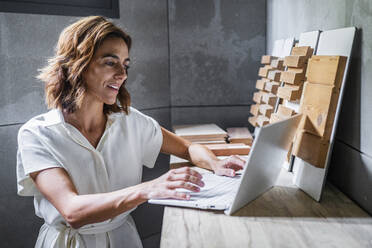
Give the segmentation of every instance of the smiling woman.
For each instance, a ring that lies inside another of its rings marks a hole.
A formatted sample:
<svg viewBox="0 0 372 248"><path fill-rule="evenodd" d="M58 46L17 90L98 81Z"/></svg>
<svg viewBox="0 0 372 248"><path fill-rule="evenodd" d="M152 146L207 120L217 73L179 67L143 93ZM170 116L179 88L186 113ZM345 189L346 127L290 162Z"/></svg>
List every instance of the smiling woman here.
<svg viewBox="0 0 372 248"><path fill-rule="evenodd" d="M57 52L55 56L49 60L49 65L42 69L38 78L45 82L46 100L49 108L61 108L65 109L69 112L74 112L77 107L81 106L86 89L86 85L83 82L83 71L86 75L86 70L93 66L89 62L105 61L107 65L113 67L118 64L120 58L114 53L119 53L121 48L125 50L122 53L126 52L125 56L123 65L127 74L129 59L128 55L131 44L131 37L112 23L107 21L102 17L89 17L82 19L63 30L60 36L57 46ZM127 113L130 102L130 97L128 92L124 86L118 91L118 100L121 104L121 108L116 104L104 104L104 109L105 113L118 112L122 110ZM112 50L109 45L120 43ZM101 47L99 55L95 52ZM105 45L103 50L103 43L111 43ZM111 38L109 42L105 40Z"/></svg>
<svg viewBox="0 0 372 248"><path fill-rule="evenodd" d="M82 77L83 81L86 82L86 93L85 97L91 97L90 102L104 102L107 107L116 103L118 91L126 88L120 86L125 82L127 76L127 72L129 60L128 49L126 43L121 38L115 37L107 37L94 55L86 70L83 72Z"/></svg>
<svg viewBox="0 0 372 248"><path fill-rule="evenodd" d="M182 168L171 170L162 176L149 182L141 183L142 166L153 167L159 152L175 155L189 160L198 166L213 170L216 174L234 176L235 170L240 170L245 162L236 157L219 160L206 147L189 142L164 129L153 119L130 107L130 97L125 85L128 74L131 39L125 32L103 17L88 17L80 20L65 29L61 34L58 42L56 54L41 71L39 78L45 82L46 101L50 111L33 118L21 127L18 134L17 171L18 194L24 196L34 196L35 213L46 222L41 228L35 247L51 248L84 247L95 248L142 247L134 222L129 214L139 205L152 198L172 198L186 200L190 197L188 193L176 191L180 188L196 192L204 185L201 174L189 168Z"/></svg>

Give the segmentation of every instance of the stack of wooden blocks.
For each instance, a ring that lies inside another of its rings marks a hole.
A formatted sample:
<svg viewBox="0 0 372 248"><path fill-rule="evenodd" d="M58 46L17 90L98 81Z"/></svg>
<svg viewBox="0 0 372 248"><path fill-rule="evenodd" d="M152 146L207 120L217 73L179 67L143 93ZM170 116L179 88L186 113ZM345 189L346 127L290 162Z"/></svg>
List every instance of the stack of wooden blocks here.
<svg viewBox="0 0 372 248"><path fill-rule="evenodd" d="M290 56L286 56L284 60L284 65L287 66L287 70L281 73L280 81L283 82L283 86L278 88L277 96L282 99L289 101L297 101L301 98L303 86L305 79L306 68L308 60L313 54L313 49L309 46L302 46L300 47L293 47ZM281 104L278 107L276 112L272 114L270 120L270 124L284 119L296 114L295 111Z"/></svg>
<svg viewBox="0 0 372 248"><path fill-rule="evenodd" d="M347 58L342 56L313 56L309 61L306 74L307 78L303 88L304 92L300 104L300 111L303 115L301 122L296 135L293 147L293 155L294 155L315 166L320 168L324 168L330 143L330 139L332 131L342 82Z"/></svg>
<svg viewBox="0 0 372 248"><path fill-rule="evenodd" d="M277 100L277 92L280 85L280 76L284 69L283 64L283 59L267 55L263 55L261 61L264 66L260 68L258 75L262 78L256 81L256 87L259 91L254 93L253 99L256 104L251 106L250 112L253 116L249 117L248 121L251 125L255 126L263 126L269 123L271 115L274 111Z"/></svg>

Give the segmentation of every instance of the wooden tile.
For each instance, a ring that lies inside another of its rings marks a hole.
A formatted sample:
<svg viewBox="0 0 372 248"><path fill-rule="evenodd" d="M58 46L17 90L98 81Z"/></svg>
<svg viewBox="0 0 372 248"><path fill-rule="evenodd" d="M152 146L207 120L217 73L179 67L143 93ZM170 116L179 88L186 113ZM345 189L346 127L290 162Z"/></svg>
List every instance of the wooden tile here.
<svg viewBox="0 0 372 248"><path fill-rule="evenodd" d="M270 119L267 117L262 115L258 115L260 116L257 116L256 123L256 125L261 127L265 125L269 124Z"/></svg>
<svg viewBox="0 0 372 248"><path fill-rule="evenodd" d="M255 92L253 96L253 101L259 104L262 102L262 94L265 92L259 91L257 92Z"/></svg>
<svg viewBox="0 0 372 248"><path fill-rule="evenodd" d="M295 55L289 55L291 56L286 56L284 60L284 65L289 67L304 68L307 61L307 57L303 56Z"/></svg>
<svg viewBox="0 0 372 248"><path fill-rule="evenodd" d="M318 132L314 125L306 114L303 114L300 122L298 128L298 130L302 130L315 135L319 137L321 137Z"/></svg>
<svg viewBox="0 0 372 248"><path fill-rule="evenodd" d="M347 58L343 56L313 56L309 61L309 63L306 74L307 78L307 81L314 83L333 85L340 89L343 78Z"/></svg>
<svg viewBox="0 0 372 248"><path fill-rule="evenodd" d="M258 74L260 77L267 78L268 74L268 73L270 70L274 70L271 66L267 65L263 66L265 67L260 67L259 70Z"/></svg>
<svg viewBox="0 0 372 248"><path fill-rule="evenodd" d="M277 96L271 93L268 93L265 92L263 93L262 94L261 104L262 103L268 104L272 106L275 106L277 101Z"/></svg>
<svg viewBox="0 0 372 248"><path fill-rule="evenodd" d="M277 113L272 113L270 117L270 118L269 122L272 123L274 123L282 120L286 117L284 117Z"/></svg>
<svg viewBox="0 0 372 248"><path fill-rule="evenodd" d="M313 165L319 168L324 168L329 146L329 141L323 140L322 138L307 132L303 130L299 130L296 134L292 152L296 156Z"/></svg>
<svg viewBox="0 0 372 248"><path fill-rule="evenodd" d="M267 78L271 80L279 82L281 73L283 71L277 70L270 70L268 73L268 74Z"/></svg>
<svg viewBox="0 0 372 248"><path fill-rule="evenodd" d="M303 73L303 69L301 69L297 71L296 70L292 70L284 71L281 73L280 81L285 82L291 84L298 85L302 84L305 78L305 74Z"/></svg>
<svg viewBox="0 0 372 248"><path fill-rule="evenodd" d="M270 82L266 82L265 87L265 89L266 91L271 93L275 95L277 93L278 87L281 85L279 84L281 83L272 81Z"/></svg>
<svg viewBox="0 0 372 248"><path fill-rule="evenodd" d="M285 100L292 101L298 100L301 98L302 90L302 86L290 86L286 85L283 87L279 87L277 92L277 96L280 98L287 99Z"/></svg>
<svg viewBox="0 0 372 248"><path fill-rule="evenodd" d="M284 59L278 58L279 59L274 59L272 60L270 65L271 67L279 70L283 70L284 68Z"/></svg>
<svg viewBox="0 0 372 248"><path fill-rule="evenodd" d="M313 51L315 51L309 46L301 46L297 47L293 47L291 53L291 55L295 55L304 56L308 58L312 56L313 55Z"/></svg>
<svg viewBox="0 0 372 248"><path fill-rule="evenodd" d="M274 107L268 104L261 104L259 107L259 111L262 115L268 117L269 119L271 115L274 110Z"/></svg>
<svg viewBox="0 0 372 248"><path fill-rule="evenodd" d="M263 55L261 58L261 64L265 64L269 65L270 64L272 60L276 59L278 58L273 56L267 55Z"/></svg>
<svg viewBox="0 0 372 248"><path fill-rule="evenodd" d="M282 116L286 117L290 117L294 115L295 114L296 114L294 110L284 106L285 105L280 104L279 106L278 104L278 108L277 113Z"/></svg>
<svg viewBox="0 0 372 248"><path fill-rule="evenodd" d="M255 105L251 105L250 109L250 113L255 116L257 116L259 111L259 108L260 104L253 104Z"/></svg>
<svg viewBox="0 0 372 248"><path fill-rule="evenodd" d="M300 112L307 116L314 127L316 131L308 130L308 132L312 132L313 134L321 136L325 139L329 140L332 131L333 123L338 102L339 92L335 86L322 84L317 84L306 82L304 88L303 96L300 107Z"/></svg>
<svg viewBox="0 0 372 248"><path fill-rule="evenodd" d="M248 118L248 122L254 127L258 126L257 125L257 116L252 116Z"/></svg>
<svg viewBox="0 0 372 248"><path fill-rule="evenodd" d="M264 90L266 82L266 80L262 79L258 79L256 82L256 88L260 90Z"/></svg>

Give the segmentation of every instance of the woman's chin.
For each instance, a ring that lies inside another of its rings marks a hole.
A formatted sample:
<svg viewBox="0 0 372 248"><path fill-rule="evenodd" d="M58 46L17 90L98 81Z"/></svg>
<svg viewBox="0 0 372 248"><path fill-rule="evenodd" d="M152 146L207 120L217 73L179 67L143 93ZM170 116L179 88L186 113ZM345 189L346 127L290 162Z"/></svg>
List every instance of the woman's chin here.
<svg viewBox="0 0 372 248"><path fill-rule="evenodd" d="M107 105L112 105L116 103L116 99L109 99L103 102Z"/></svg>

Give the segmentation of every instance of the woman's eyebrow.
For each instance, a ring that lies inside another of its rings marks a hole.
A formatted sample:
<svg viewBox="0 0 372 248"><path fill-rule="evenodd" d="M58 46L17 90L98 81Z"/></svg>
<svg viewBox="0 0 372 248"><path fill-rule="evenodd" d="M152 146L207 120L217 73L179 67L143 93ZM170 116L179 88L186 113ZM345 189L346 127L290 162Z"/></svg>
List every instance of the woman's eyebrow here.
<svg viewBox="0 0 372 248"><path fill-rule="evenodd" d="M108 54L104 54L102 57L102 58L111 57L116 59L120 59L119 58L117 55L110 53L106 53Z"/></svg>
<svg viewBox="0 0 372 248"><path fill-rule="evenodd" d="M115 59L116 59L120 60L119 56L116 55L111 53L106 53L108 54L104 54L102 57L102 58L111 57ZM123 61L126 62L130 62L130 58L127 58Z"/></svg>

